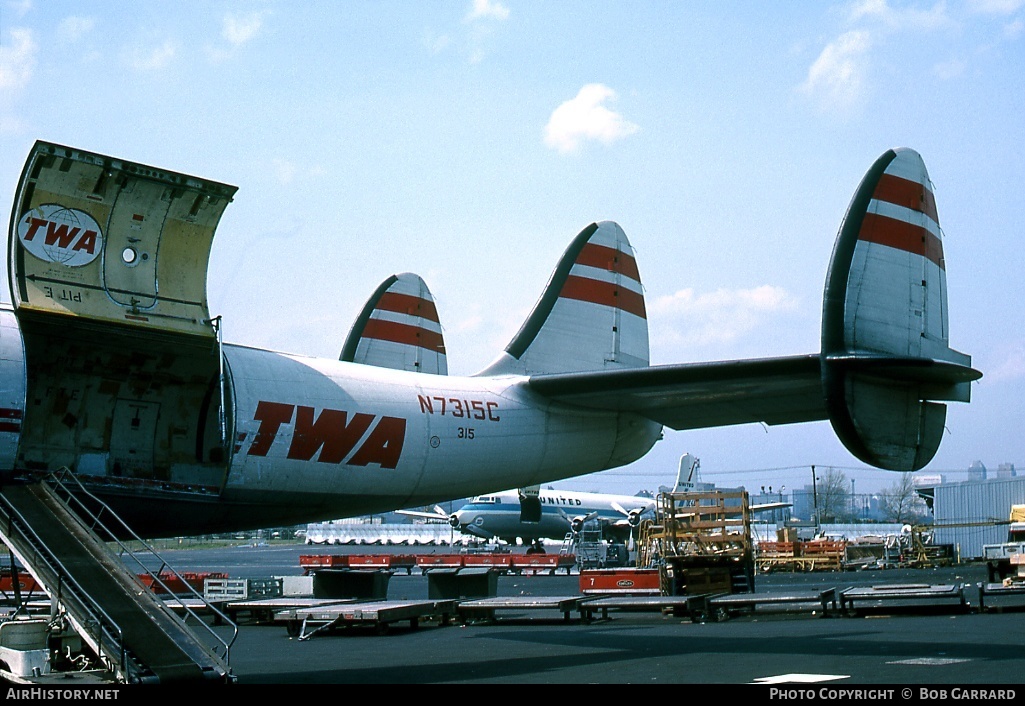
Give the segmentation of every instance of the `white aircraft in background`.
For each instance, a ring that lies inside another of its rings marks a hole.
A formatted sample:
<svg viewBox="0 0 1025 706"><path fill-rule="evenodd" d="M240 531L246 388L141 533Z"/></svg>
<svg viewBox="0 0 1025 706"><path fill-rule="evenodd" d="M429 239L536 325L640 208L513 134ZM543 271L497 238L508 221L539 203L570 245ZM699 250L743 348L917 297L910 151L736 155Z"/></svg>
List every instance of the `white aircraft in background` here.
<svg viewBox="0 0 1025 706"><path fill-rule="evenodd" d="M828 420L847 449L866 464L900 472L919 470L933 458L944 432L945 401L970 401L970 383L980 377L969 357L949 348L945 262L931 182L920 156L911 149L888 150L876 160L858 186L836 239L825 282L820 351L783 357L650 366L646 306L637 263L624 231L613 221L592 222L573 238L521 330L484 370L466 377L446 376L434 304L411 290L365 309L338 361L228 344L207 305L207 266L214 233L236 187L39 140L28 154L11 211L9 242L11 304L0 309L0 477L4 488L68 472L143 537L164 537L291 525L416 507L513 488L529 488L632 463L646 454L668 429L681 430L757 422L772 425ZM303 273L281 273L280 281L267 281L268 297L292 296L289 282ZM360 339L375 342L369 352L358 349Z"/></svg>
<svg viewBox="0 0 1025 706"><path fill-rule="evenodd" d="M636 541L636 532L642 520L654 518L658 498L649 494L624 495L549 489L526 489L510 490L473 497L456 511L448 514L438 505L433 511L399 510L399 514L437 521L445 521L462 533L489 541L497 539L509 544L539 545L542 540L562 540L581 531L586 522L600 522L604 538L626 544ZM660 488L660 493L697 489L693 478L700 462L692 454L685 454L680 460L680 470L675 488ZM791 506L790 502L782 502L749 505L751 513Z"/></svg>
<svg viewBox="0 0 1025 706"><path fill-rule="evenodd" d="M656 501L653 497L608 494L561 490L549 488L540 490L533 498L519 490L511 490L475 496L453 513L447 514L437 505L434 512L409 510L399 510L400 514L438 521L446 521L455 529L464 534L490 541L497 540L510 544L538 545L542 540L561 540L580 531L586 522L595 521L601 524L604 537L625 543L634 538L634 531L644 517L653 515Z"/></svg>

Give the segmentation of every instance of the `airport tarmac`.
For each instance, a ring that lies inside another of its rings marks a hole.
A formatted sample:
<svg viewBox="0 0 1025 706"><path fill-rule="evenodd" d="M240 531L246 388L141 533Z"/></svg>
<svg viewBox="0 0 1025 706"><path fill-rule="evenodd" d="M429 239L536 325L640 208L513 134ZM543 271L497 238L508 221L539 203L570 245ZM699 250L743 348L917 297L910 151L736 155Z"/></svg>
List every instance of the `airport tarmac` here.
<svg viewBox="0 0 1025 706"><path fill-rule="evenodd" d="M319 633L304 639L291 634L282 623L257 624L240 617L238 635L230 650L230 667L239 684L750 684L847 688L853 685L896 685L919 697L918 685L1016 685L1025 677L1025 610L1006 608L998 612L980 612L971 589L986 581L985 565L969 564L941 568L846 572L772 573L757 576L755 594L835 587L840 589L881 586L965 586L969 606L897 607L848 615L846 611L734 614L722 621L698 621L657 611L615 611L607 619L567 620L560 612L522 610L499 615L494 622L429 621L392 623L384 633L371 628L353 627ZM300 575L299 555L358 551L371 554L385 551L449 553L447 548L401 548L276 545L160 552L177 571L224 572L234 579ZM580 594L578 575L500 575L497 596L562 596ZM388 600L418 600L427 598L427 578L417 571L392 574L387 587Z"/></svg>

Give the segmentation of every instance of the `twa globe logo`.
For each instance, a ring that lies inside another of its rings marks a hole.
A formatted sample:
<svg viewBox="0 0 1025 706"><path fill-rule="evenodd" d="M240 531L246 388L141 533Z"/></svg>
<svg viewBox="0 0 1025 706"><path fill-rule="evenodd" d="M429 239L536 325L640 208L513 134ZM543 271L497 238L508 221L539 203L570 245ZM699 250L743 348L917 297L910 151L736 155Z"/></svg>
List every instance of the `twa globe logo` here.
<svg viewBox="0 0 1025 706"><path fill-rule="evenodd" d="M87 212L54 204L43 204L27 212L18 223L18 237L24 248L38 259L71 267L81 267L94 261L102 248L102 235L98 223Z"/></svg>

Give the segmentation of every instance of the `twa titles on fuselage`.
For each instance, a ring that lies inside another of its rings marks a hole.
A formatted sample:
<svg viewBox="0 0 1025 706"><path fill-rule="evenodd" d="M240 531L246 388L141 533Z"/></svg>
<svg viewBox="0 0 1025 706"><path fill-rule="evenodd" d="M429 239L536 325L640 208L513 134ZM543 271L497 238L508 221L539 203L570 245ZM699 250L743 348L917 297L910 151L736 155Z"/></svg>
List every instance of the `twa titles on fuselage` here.
<svg viewBox="0 0 1025 706"><path fill-rule="evenodd" d="M207 263L215 232L236 187L43 141L32 147L17 188L8 232L11 305L0 310L0 464L7 481L34 481L65 468L144 536L172 536L296 524L420 506L512 488L526 488L628 464L644 456L667 428L678 430L756 422L782 424L828 420L851 454L874 467L914 471L932 459L942 436L946 401L969 401L971 382L980 376L968 357L948 347L945 264L931 183L920 156L910 149L889 150L877 159L858 186L836 240L826 279L820 352L787 357L649 366L647 316L637 261L623 229L611 221L594 222L573 238L524 325L488 367L472 376L449 376L436 308L418 277L398 275L388 279L359 316L336 361L224 343L207 307Z"/></svg>

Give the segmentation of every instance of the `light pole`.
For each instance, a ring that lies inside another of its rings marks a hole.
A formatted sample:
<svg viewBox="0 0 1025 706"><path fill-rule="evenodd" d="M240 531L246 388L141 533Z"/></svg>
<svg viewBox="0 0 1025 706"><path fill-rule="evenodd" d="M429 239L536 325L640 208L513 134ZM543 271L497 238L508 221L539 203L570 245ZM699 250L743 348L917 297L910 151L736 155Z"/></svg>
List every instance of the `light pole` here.
<svg viewBox="0 0 1025 706"><path fill-rule="evenodd" d="M815 529L817 535L819 528L819 514L817 500L817 480L814 464L811 468L813 480L813 516Z"/></svg>
<svg viewBox="0 0 1025 706"><path fill-rule="evenodd" d="M856 509L855 480L853 477L851 480L851 514L852 520L856 519Z"/></svg>

